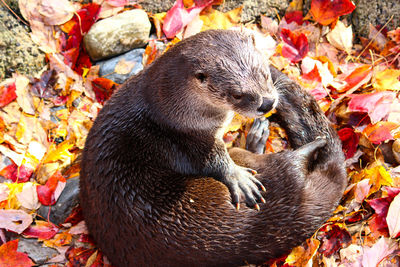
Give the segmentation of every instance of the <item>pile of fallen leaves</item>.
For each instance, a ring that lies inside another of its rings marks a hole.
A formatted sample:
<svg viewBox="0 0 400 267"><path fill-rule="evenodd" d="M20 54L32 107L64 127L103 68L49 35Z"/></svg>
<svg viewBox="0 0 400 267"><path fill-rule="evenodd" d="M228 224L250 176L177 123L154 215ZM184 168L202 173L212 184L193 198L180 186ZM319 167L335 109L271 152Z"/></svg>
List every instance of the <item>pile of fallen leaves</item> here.
<svg viewBox="0 0 400 267"><path fill-rule="evenodd" d="M326 223L302 246L296 248L287 256L268 263L273 266L303 266L317 264L329 266L395 266L399 265L400 205L400 157L399 127L400 123L400 108L398 92L400 88L400 28L388 32L384 25L370 25L370 35L355 44L352 29L341 16L351 13L355 7L350 0L313 0L308 14L303 16L301 1L293 1L283 18L276 20L261 16L261 24L249 24L245 26L256 31L272 64L311 92L334 124L342 141L348 170L349 184L342 201L330 220ZM4 230L0 230L0 266L30 266L34 264L25 253L17 252L19 236L36 239L44 246L57 249L61 254L50 261L69 265L102 266L108 262L91 242L78 209L62 225L55 225L46 218L39 217L36 212L41 205L53 205L63 191L66 180L79 175L79 164L74 164L83 149L85 138L99 110L118 85L104 77L98 76L98 67L93 65L82 44L83 37L96 21L139 6L129 0L114 0L94 1L85 5L64 0L52 1L48 0L38 1L19 0L21 12L30 25L32 38L46 54L48 66L38 77L28 77L15 73L13 77L0 83L0 174L5 180L0 185L0 228L12 233L18 238L8 242ZM180 40L203 30L214 28L224 29L239 26L241 8L224 13L211 8L223 1L203 0L186 1L178 0L167 13L149 14L155 26L158 39L172 45ZM237 116L226 132L225 140L243 146L248 123L247 119ZM268 151L273 152L286 147L283 130L275 124L267 144ZM150 64L160 53L151 39L145 53L145 64Z"/></svg>

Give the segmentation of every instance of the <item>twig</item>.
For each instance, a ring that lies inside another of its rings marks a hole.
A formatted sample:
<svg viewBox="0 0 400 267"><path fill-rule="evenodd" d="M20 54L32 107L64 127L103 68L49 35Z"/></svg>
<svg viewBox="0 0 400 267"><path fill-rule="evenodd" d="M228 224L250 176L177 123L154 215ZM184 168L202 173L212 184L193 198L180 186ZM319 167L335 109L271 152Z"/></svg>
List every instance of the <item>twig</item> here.
<svg viewBox="0 0 400 267"><path fill-rule="evenodd" d="M8 5L4 0L0 0L7 9L19 20L24 24L29 27L29 24L27 23L16 14Z"/></svg>

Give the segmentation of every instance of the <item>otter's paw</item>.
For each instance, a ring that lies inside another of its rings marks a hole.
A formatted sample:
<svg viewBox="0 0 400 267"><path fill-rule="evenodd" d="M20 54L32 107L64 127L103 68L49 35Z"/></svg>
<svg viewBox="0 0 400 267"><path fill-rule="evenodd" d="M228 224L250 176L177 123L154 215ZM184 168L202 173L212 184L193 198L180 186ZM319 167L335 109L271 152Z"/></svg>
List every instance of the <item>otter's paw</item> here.
<svg viewBox="0 0 400 267"><path fill-rule="evenodd" d="M269 121L265 119L266 120L262 120L258 118L256 119L255 119L251 128L247 136L246 143L246 149L254 153L261 154L263 154L265 150L265 145L267 140L269 136Z"/></svg>
<svg viewBox="0 0 400 267"><path fill-rule="evenodd" d="M260 190L266 191L264 186L254 176L257 172L249 168L239 167L241 166L235 166L234 172L231 176L225 177L222 182L227 186L231 194L233 204L235 205L236 209L239 209L239 203L241 198L244 200L248 207L257 209L258 210L260 209L257 203L258 202L266 203L264 199L261 195Z"/></svg>

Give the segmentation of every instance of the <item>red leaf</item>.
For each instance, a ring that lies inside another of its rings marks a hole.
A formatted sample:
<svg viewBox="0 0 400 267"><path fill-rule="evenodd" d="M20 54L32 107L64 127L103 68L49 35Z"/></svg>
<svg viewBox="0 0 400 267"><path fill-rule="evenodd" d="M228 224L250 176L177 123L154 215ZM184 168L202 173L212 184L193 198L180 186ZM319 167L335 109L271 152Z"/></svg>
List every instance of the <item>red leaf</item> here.
<svg viewBox="0 0 400 267"><path fill-rule="evenodd" d="M351 0L312 0L310 12L315 21L316 21L323 25L328 25L333 22L341 16L351 13L355 9L355 5L353 4Z"/></svg>
<svg viewBox="0 0 400 267"><path fill-rule="evenodd" d="M325 231L322 236L321 242L322 242L318 250L319 252L324 254L324 256L329 257L337 251L342 247L347 245L347 244L351 243L351 237L347 230L339 227L340 226L334 225L331 226L327 225L321 229L321 231ZM330 229L327 231L325 230Z"/></svg>
<svg viewBox="0 0 400 267"><path fill-rule="evenodd" d="M319 72L317 65L315 64L314 68L309 72L301 76L303 80L304 79L310 81L321 82L322 80L322 79Z"/></svg>
<svg viewBox="0 0 400 267"><path fill-rule="evenodd" d="M135 4L138 2L135 0L106 0L107 3L112 6L117 7L124 7L126 5Z"/></svg>
<svg viewBox="0 0 400 267"><path fill-rule="evenodd" d="M95 93L96 99L99 103L103 104L105 101L109 99L116 88L117 86L118 85L111 80L104 78L97 78L92 81L92 83L93 89Z"/></svg>
<svg viewBox="0 0 400 267"><path fill-rule="evenodd" d="M15 182L20 183L27 182L30 178L32 175L33 171L34 170L29 167L22 165L19 167L14 163L12 163L4 168L0 171L0 175Z"/></svg>
<svg viewBox="0 0 400 267"><path fill-rule="evenodd" d="M86 263L89 258L95 251L94 249L90 249L83 247L75 247L71 246L66 252L65 254L66 258L71 265L69 266L85 266Z"/></svg>
<svg viewBox="0 0 400 267"><path fill-rule="evenodd" d="M17 251L18 245L19 240L17 239L8 242L0 246L0 266L15 266L22 267L33 266L34 264L27 254L20 252Z"/></svg>
<svg viewBox="0 0 400 267"><path fill-rule="evenodd" d="M13 84L2 86L0 86L0 108L5 106L11 102L16 99L17 96L15 92L16 88L15 83L11 83Z"/></svg>
<svg viewBox="0 0 400 267"><path fill-rule="evenodd" d="M388 192L388 196L386 197L369 200L367 200L368 204L375 210L375 214L374 214L369 222L369 225L372 231L380 234L385 236L389 236L388 226L386 219L388 212L389 207L394 198L400 193L400 188L396 188L386 187L386 191Z"/></svg>
<svg viewBox="0 0 400 267"><path fill-rule="evenodd" d="M345 87L339 90L341 92L345 92L349 90L354 88L355 89L361 86L369 81L372 76L371 69L373 68L369 65L364 65L357 68L348 75L344 80L347 84Z"/></svg>
<svg viewBox="0 0 400 267"><path fill-rule="evenodd" d="M289 24L292 22L296 22L298 25L302 25L304 21L303 19L303 15L302 11L294 11L286 13L284 17L288 25Z"/></svg>
<svg viewBox="0 0 400 267"><path fill-rule="evenodd" d="M195 6L187 9L184 8L183 0L177 0L174 4L172 8L168 11L164 19L163 26L163 31L167 38L172 38L180 31L190 22L206 7L212 4L215 0L202 1L199 6L196 2Z"/></svg>
<svg viewBox="0 0 400 267"><path fill-rule="evenodd" d="M74 47L67 50L63 52L62 51L62 55L64 56L64 63L68 66L72 68L76 63L78 58L79 52L79 45L78 47Z"/></svg>
<svg viewBox="0 0 400 267"><path fill-rule="evenodd" d="M363 132L373 144L379 144L387 140L393 140L394 138L392 134L391 133L392 130L397 129L399 125L395 123L391 122L378 122L378 123L374 125L372 124L368 125L363 131Z"/></svg>
<svg viewBox="0 0 400 267"><path fill-rule="evenodd" d="M338 134L342 142L342 147L346 157L346 159L353 157L356 151L357 151L357 147L359 142L359 135L355 133L353 129L351 128L344 128L340 130L339 129Z"/></svg>
<svg viewBox="0 0 400 267"><path fill-rule="evenodd" d="M47 181L45 185L38 185L37 188L37 192L38 198L39 200L42 204L47 206L52 205L56 202L55 193L57 187L59 182L66 182L65 178L63 177L59 171L56 171Z"/></svg>
<svg viewBox="0 0 400 267"><path fill-rule="evenodd" d="M296 33L292 32L288 29L284 28L281 32L281 37L284 42L284 45L282 49L282 55L287 58L293 63L296 63L301 61L307 54L309 50L308 40L304 33Z"/></svg>
<svg viewBox="0 0 400 267"><path fill-rule="evenodd" d="M387 116L390 111L391 105L395 96L394 92L389 92L383 91L385 92L379 92L367 94L355 95L350 95L351 99L348 105L349 110L352 111L363 112L367 112L370 118L372 123L374 124L380 121Z"/></svg>
<svg viewBox="0 0 400 267"><path fill-rule="evenodd" d="M58 231L59 230L57 226L49 222L43 221L36 221L36 225L32 225L30 226L22 233L25 237L30 238L38 238L44 240L50 239L56 235Z"/></svg>

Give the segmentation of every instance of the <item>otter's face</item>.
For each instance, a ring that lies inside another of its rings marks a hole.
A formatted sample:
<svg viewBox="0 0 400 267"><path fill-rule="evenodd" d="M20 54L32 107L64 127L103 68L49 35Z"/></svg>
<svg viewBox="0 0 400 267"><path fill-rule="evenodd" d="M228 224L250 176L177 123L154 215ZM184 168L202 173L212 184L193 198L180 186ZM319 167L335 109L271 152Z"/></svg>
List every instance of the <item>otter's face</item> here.
<svg viewBox="0 0 400 267"><path fill-rule="evenodd" d="M229 34L229 38L222 40L226 43L209 44L207 48L207 54L202 55L201 59L191 73L191 79L201 92L203 92L202 97L208 98L209 104L213 105L217 108L234 111L248 117L259 117L269 112L277 106L278 100L278 93L273 84L267 59L256 47L254 38L246 33L234 33ZM198 53L202 54L202 50Z"/></svg>

